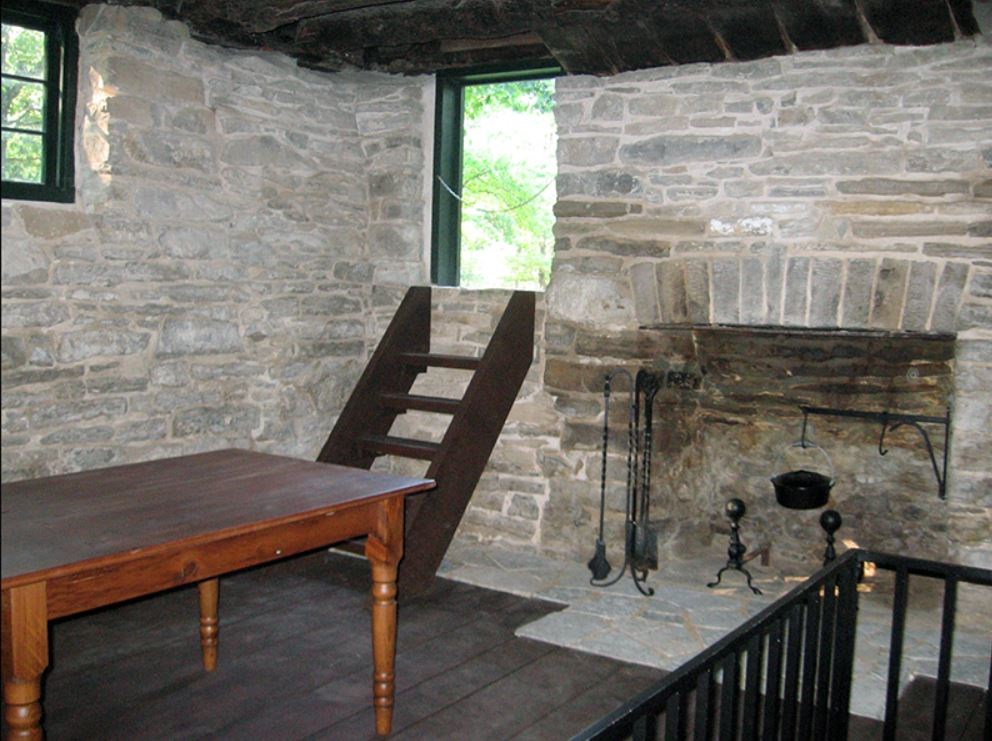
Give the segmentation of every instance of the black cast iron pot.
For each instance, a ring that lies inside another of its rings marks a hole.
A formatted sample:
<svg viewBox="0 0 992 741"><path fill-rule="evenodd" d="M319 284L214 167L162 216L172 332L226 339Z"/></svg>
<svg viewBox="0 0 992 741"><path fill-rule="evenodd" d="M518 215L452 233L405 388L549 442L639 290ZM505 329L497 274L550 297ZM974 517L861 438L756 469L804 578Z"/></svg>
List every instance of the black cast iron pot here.
<svg viewBox="0 0 992 741"><path fill-rule="evenodd" d="M831 470L831 477L820 473L801 469L780 474L771 478L775 491L777 502L783 507L802 510L822 507L827 503L831 489L834 484L832 462L826 452L819 446L808 441L800 441L791 446L805 449L815 449L822 454Z"/></svg>
<svg viewBox="0 0 992 741"><path fill-rule="evenodd" d="M792 509L810 509L822 507L827 503L830 491L834 482L828 477L820 473L800 469L795 471L780 474L770 479L774 486L777 502L784 507Z"/></svg>

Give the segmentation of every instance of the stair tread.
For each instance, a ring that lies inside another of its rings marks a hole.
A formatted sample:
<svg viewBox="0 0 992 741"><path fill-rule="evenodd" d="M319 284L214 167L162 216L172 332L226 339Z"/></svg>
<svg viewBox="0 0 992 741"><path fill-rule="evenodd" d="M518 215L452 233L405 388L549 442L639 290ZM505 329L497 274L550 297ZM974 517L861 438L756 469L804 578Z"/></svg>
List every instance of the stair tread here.
<svg viewBox="0 0 992 741"><path fill-rule="evenodd" d="M385 407L396 409L413 410L455 414L461 406L461 399L425 395L388 392L380 394L380 399Z"/></svg>
<svg viewBox="0 0 992 741"><path fill-rule="evenodd" d="M439 443L387 435L368 435L360 438L358 442L367 449L377 453L432 460L441 447Z"/></svg>
<svg viewBox="0 0 992 741"><path fill-rule="evenodd" d="M474 355L472 347L442 346L452 352L431 352L432 299L430 286L409 287L318 457L320 461L371 469L380 455L429 461L428 474L440 484L431 498L410 498L405 541L406 555L400 567L406 596L424 591L431 583L486 466L534 357L535 293L514 290L481 356ZM450 415L444 441L432 442L389 435L395 416L413 410ZM437 367L465 371L466 385L461 394L449 384L411 394L418 376ZM458 399L428 396L430 392L460 394Z"/></svg>
<svg viewBox="0 0 992 741"><path fill-rule="evenodd" d="M401 360L410 365L425 365L435 367L442 367L473 370L478 368L482 360L478 357L439 353L409 353L400 353Z"/></svg>

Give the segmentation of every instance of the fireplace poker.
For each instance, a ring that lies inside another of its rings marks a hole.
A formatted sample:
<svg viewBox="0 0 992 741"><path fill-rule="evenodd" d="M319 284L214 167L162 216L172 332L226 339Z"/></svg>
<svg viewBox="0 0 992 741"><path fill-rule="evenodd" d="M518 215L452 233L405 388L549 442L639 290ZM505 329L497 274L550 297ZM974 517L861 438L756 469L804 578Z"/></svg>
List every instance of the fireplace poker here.
<svg viewBox="0 0 992 741"><path fill-rule="evenodd" d="M651 427L653 419L651 407L661 386L657 375L645 370L638 371L636 378L623 368L606 375L604 382L604 410L603 451L601 467L599 529L594 555L587 565L592 573L591 585L606 587L617 583L629 567L636 589L646 596L654 595L653 589L642 586L650 568L657 568L657 550L656 535L649 523L650 454L652 443ZM605 498L609 436L609 404L613 378L623 374L630 382L630 397L628 419L627 479L626 486L624 544L624 561L617 575L611 581L605 581L612 569L606 557L604 536ZM646 405L643 429L641 422L642 395Z"/></svg>
<svg viewBox="0 0 992 741"><path fill-rule="evenodd" d="M587 565L592 573L591 583L596 586L609 586L618 582L626 570L628 563L628 556L626 546L624 562L618 575L612 581L596 584L608 578L612 568L607 559L605 546L604 531L607 468L609 437L609 404L613 379L618 376L624 376L629 380L630 400L628 404L628 456L625 509L625 520L630 510L633 472L630 463L631 448L635 426L634 377L625 369L619 369L604 376L604 416L600 492L599 527L594 556ZM625 525L625 529L629 531L629 526Z"/></svg>
<svg viewBox="0 0 992 741"><path fill-rule="evenodd" d="M607 465L609 437L609 403L613 378L618 375L625 374L630 379L630 373L622 369L611 373L606 373L604 380L604 420L603 429L600 498L599 515L599 526L594 555L587 565L592 574L592 581L601 581L607 579L612 569L606 556L604 532ZM630 475L628 470L628 480Z"/></svg>
<svg viewBox="0 0 992 741"><path fill-rule="evenodd" d="M642 370L637 373L637 386L639 394L643 390L644 398L644 419L642 461L640 479L641 483L639 500L633 517L635 532L633 558L633 564L646 575L647 569L658 569L657 544L657 534L650 526L650 496L653 435L653 407L656 395L661 388L657 374Z"/></svg>

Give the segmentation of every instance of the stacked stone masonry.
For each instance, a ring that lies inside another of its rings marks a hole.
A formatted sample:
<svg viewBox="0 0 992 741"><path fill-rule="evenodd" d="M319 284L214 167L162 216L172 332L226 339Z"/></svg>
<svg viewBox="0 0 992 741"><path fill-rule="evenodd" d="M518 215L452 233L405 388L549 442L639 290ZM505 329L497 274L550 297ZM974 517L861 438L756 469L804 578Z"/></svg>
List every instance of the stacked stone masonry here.
<svg viewBox="0 0 992 741"><path fill-rule="evenodd" d="M870 547L908 548L985 565L992 563L992 433L989 349L992 345L992 239L992 48L985 40L922 48L871 46L787 56L740 64L697 65L597 78L565 78L558 81L559 169L555 267L547 298L545 389L570 413L562 428L562 448L592 451L601 416L593 394L607 365L691 366L704 375L691 422L684 410L667 423L685 426L683 443L663 447L659 517L667 520L669 545L679 550L682 530L696 543L722 528L719 503L733 495L760 503L770 498L771 450L798 431L770 428L765 415L793 421L800 415L781 407L783 386L798 400L853 404L876 410L922 405L922 413L941 415L949 402L954 410L949 500L940 503L921 442L907 437L903 471L876 455L867 436L857 446L842 438L841 476L832 502L851 515L846 535ZM677 333L639 332L638 326L716 324L957 334L956 361L937 374L923 356L876 384L885 397L863 396L860 373L848 370L849 389L826 390L815 380L796 389L795 380L809 375L809 361L798 352L780 377L782 358L768 357L767 389L752 389L754 370L731 355L708 355L712 368L700 367L702 334L680 347ZM596 504L591 482L549 500L544 546L575 550L558 528L570 520L591 533ZM760 541L790 525L759 504L751 534ZM935 393L901 395L908 373L933 377ZM727 410L734 383L763 398L746 410ZM879 520L893 519L910 534L906 543L872 530ZM678 504L691 484L695 512ZM810 546L797 557L815 558L820 550ZM914 489L920 500L895 504ZM828 426L826 438L843 434L840 427ZM870 497L893 501L881 508Z"/></svg>
<svg viewBox="0 0 992 741"><path fill-rule="evenodd" d="M953 401L954 421L949 501L937 502L929 469L910 434L892 436L893 454L881 465L861 436L835 429L860 491L908 489L895 516L907 518L959 561L992 564L992 165L992 47L979 40L922 48L870 46L739 63L658 69L605 78L560 78L556 93L559 151L556 257L551 284L540 302L536 361L467 515L459 537L500 541L585 559L595 534L602 375L610 366L647 364L700 374L711 355L641 325L709 323L956 333L953 359L904 358L880 384L929 413ZM430 167L430 80L359 73L327 75L301 70L285 57L208 47L152 10L88 5L82 12L76 203L64 205L3 201L3 478L9 480L232 445L313 458L407 286L426 282L425 193ZM725 389L750 367L722 359L694 393L671 392L671 419L706 423L684 432L671 420L668 444L681 448L678 508L658 511L670 553L690 539L721 550L719 501L729 493L718 456L734 451L752 483L769 473L768 453L795 431L767 428L734 438L735 425L754 410ZM435 291L435 349L480 353L508 294L443 289ZM409 413L396 432L438 437L440 422ZM442 375L423 379L423 392L456 396L460 379ZM611 528L618 518L616 497L611 495ZM710 489L691 494L694 479Z"/></svg>
<svg viewBox="0 0 992 741"><path fill-rule="evenodd" d="M950 331L989 326L988 278L992 147L992 94L987 77L992 61L987 43L966 43L922 49L870 47L798 55L743 64L703 65L627 74L611 78L562 78L558 85L560 191L555 287L566 293L577 276L595 276L599 293L613 297L611 311L616 323L697 322Z"/></svg>
<svg viewBox="0 0 992 741"><path fill-rule="evenodd" d="M77 133L77 200L69 205L3 201L3 476L11 480L226 446L251 447L313 458L365 363L372 341L373 283L424 281L420 212L415 207L423 179L423 79L364 74L330 76L302 70L284 56L233 52L192 41L185 27L148 9L87 6L80 17L80 106Z"/></svg>

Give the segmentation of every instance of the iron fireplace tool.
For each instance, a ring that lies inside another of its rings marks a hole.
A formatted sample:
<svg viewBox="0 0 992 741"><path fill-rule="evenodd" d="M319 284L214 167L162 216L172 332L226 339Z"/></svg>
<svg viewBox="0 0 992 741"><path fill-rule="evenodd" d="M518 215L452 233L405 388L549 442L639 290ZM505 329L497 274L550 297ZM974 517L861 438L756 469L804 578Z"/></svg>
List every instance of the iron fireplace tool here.
<svg viewBox="0 0 992 741"><path fill-rule="evenodd" d="M600 496L600 527L594 556L588 563L592 576L590 583L594 586L606 587L617 583L630 566L631 575L638 591L647 596L654 595L653 589L642 587L647 575L646 565L650 563L650 555L654 552L654 564L658 563L656 542L652 552L650 544L646 544L639 552L636 547L639 530L641 543L647 543L648 492L640 489L644 477L639 481L638 463L642 447L649 451L650 447L644 445L640 411L642 390L653 383L654 388L649 395L652 402L658 388L658 378L642 369L634 379L627 370L621 369L606 376L604 387L604 422ZM628 420L627 471L624 534L624 561L617 575L611 581L602 581L609 576L611 569L605 554L604 527L606 473L608 452L609 422L608 408L612 379L619 375L625 375L630 382L630 398ZM649 460L646 456L644 471L650 472ZM651 376L652 382L645 381L645 376ZM646 437L650 444L650 433ZM638 511L641 519L638 523Z"/></svg>
<svg viewBox="0 0 992 741"><path fill-rule="evenodd" d="M606 486L609 434L609 405L612 381L618 375L626 376L632 389L633 381L630 373L623 368L614 372L605 374L603 391L604 399L604 414L600 492L599 517L599 527L594 554L587 565L592 574L591 582L602 581L608 578L612 568L606 556L606 549L604 537L604 529ZM628 474L627 491L630 491L630 470L628 466Z"/></svg>
<svg viewBox="0 0 992 741"><path fill-rule="evenodd" d="M747 585L754 594L761 595L761 590L752 585L752 576L744 564L747 546L742 543L739 534L739 523L747 511L745 504L740 498L732 498L725 504L725 511L731 522L730 542L728 548L728 559L726 565L719 570L715 581L708 583L707 587L713 588L720 584L724 572L731 570L741 571L746 577Z"/></svg>
<svg viewBox="0 0 992 741"><path fill-rule="evenodd" d="M648 569L658 569L657 540L657 533L650 525L650 503L651 469L653 446L653 407L655 398L661 386L656 374L642 370L637 373L638 388L644 393L644 416L643 441L639 496L634 515L634 543L632 564L646 577Z"/></svg>

